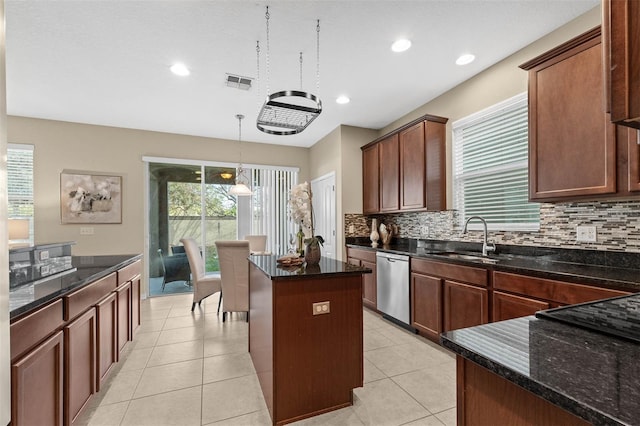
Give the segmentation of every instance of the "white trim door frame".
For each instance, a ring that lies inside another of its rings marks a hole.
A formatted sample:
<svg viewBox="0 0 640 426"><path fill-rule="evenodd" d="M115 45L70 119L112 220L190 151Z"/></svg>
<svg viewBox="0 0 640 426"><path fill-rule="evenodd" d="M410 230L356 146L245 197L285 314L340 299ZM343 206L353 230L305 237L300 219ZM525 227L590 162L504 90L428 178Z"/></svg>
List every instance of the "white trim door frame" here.
<svg viewBox="0 0 640 426"><path fill-rule="evenodd" d="M313 195L313 203L315 223L315 231L316 235L321 235L325 241L322 250L322 255L336 260L336 199L335 180L336 182L335 172L332 172L311 181L311 188Z"/></svg>

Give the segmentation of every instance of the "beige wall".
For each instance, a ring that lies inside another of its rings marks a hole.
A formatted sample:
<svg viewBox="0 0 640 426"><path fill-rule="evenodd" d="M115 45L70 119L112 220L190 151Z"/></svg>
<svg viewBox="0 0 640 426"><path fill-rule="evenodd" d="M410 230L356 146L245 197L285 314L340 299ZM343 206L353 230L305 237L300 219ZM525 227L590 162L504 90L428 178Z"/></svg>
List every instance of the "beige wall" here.
<svg viewBox="0 0 640 426"><path fill-rule="evenodd" d="M595 8L505 59L410 113L394 121L379 132L379 137L425 114L431 114L450 118L447 124L447 202L448 208L452 208L451 147L451 124L455 121L523 92L527 91L528 76L526 71L520 69L519 65L596 26L600 25L601 21L600 7Z"/></svg>
<svg viewBox="0 0 640 426"><path fill-rule="evenodd" d="M341 125L319 141L310 148L309 167L310 181L334 171L336 179L336 255L338 259L344 259L344 213L362 211L362 164L360 147L373 140L377 137L377 130Z"/></svg>
<svg viewBox="0 0 640 426"><path fill-rule="evenodd" d="M215 161L237 162L239 158L239 145L237 141L233 141L72 123L10 116L8 123L8 136L11 143L34 144L35 243L67 241L76 241L73 251L74 255L88 255L142 253L144 249L144 190L142 156L148 156ZM59 185L60 173L63 169L111 173L123 176L123 223L116 225L107 224L93 225L95 235L79 235L80 225L60 225ZM242 158L244 163L300 167L300 179L308 179L308 149L242 142Z"/></svg>
<svg viewBox="0 0 640 426"><path fill-rule="evenodd" d="M3 278L0 287L0 425L8 424L10 420L10 400L11 390L10 386L9 315L9 292L8 279L9 273L8 268L9 264L8 257L8 244L4 243L0 251L0 274ZM7 133L5 55L5 34L4 1L0 0L0 186L1 190L0 197L0 241L7 242L7 195L6 172Z"/></svg>

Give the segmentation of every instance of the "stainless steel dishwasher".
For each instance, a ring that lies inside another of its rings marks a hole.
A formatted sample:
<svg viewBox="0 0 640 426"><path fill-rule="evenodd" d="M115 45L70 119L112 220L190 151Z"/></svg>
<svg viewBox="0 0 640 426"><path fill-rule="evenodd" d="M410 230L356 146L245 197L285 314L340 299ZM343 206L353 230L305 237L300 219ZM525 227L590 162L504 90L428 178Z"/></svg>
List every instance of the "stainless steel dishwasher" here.
<svg viewBox="0 0 640 426"><path fill-rule="evenodd" d="M377 278L377 306L378 310L390 317L408 325L410 324L410 305L409 256L400 255L381 252L376 252Z"/></svg>

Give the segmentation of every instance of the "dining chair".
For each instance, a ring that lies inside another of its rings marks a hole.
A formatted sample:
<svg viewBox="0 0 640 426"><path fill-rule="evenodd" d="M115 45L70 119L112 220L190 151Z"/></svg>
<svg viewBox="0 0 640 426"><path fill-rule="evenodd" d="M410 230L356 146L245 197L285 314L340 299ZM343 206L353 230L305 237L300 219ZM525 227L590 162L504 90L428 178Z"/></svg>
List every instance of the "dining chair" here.
<svg viewBox="0 0 640 426"><path fill-rule="evenodd" d="M234 240L232 241L216 241L222 284L222 291L224 295L223 305L222 309L223 313L223 322L225 322L227 312L246 312L248 322L249 300L248 292L249 278L249 269L248 258L250 254L250 243L246 240Z"/></svg>
<svg viewBox="0 0 640 426"><path fill-rule="evenodd" d="M264 253L266 252L266 248L267 236L265 235L246 235L243 239L249 241L250 252L255 254Z"/></svg>
<svg viewBox="0 0 640 426"><path fill-rule="evenodd" d="M193 287L193 301L191 311L194 311L196 303L200 306L203 299L217 292L221 292L218 307L218 313L220 312L220 308L223 295L222 294L221 276L217 273L206 274L205 270L205 266L200 249L193 238L183 238L180 240L184 246L190 267Z"/></svg>

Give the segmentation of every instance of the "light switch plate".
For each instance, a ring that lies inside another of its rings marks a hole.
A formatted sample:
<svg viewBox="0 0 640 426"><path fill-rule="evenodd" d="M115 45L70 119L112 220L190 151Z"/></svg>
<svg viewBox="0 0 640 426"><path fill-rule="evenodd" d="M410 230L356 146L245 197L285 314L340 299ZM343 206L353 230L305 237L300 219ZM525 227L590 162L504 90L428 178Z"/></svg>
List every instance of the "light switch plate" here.
<svg viewBox="0 0 640 426"><path fill-rule="evenodd" d="M81 227L80 230L80 235L94 235L94 228L92 227Z"/></svg>
<svg viewBox="0 0 640 426"><path fill-rule="evenodd" d="M576 241L581 242L596 242L597 238L597 233L596 226L586 226L577 226L576 231Z"/></svg>

